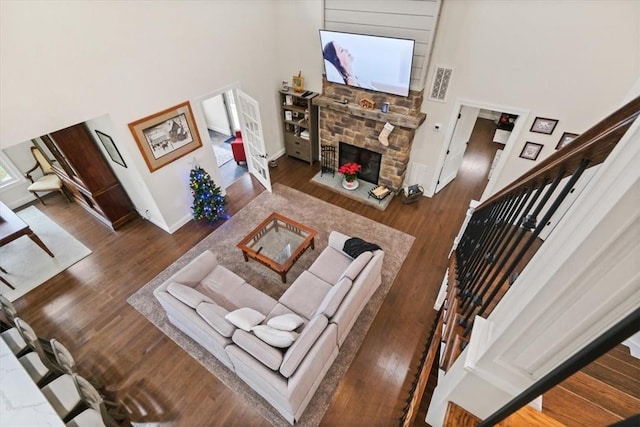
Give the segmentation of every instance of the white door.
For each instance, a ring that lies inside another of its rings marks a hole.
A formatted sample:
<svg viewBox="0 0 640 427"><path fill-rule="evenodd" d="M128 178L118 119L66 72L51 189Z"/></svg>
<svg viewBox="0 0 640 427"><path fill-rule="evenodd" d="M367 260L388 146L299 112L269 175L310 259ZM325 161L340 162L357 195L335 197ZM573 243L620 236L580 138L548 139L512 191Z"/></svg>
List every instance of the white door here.
<svg viewBox="0 0 640 427"><path fill-rule="evenodd" d="M437 193L455 178L463 160L464 154L480 110L479 108L471 107L463 105L460 110L452 137L443 164L435 191Z"/></svg>
<svg viewBox="0 0 640 427"><path fill-rule="evenodd" d="M247 162L249 172L254 175L259 182L270 192L272 191L265 144L263 136L258 102L240 90L236 89L237 100L236 107L240 124Z"/></svg>

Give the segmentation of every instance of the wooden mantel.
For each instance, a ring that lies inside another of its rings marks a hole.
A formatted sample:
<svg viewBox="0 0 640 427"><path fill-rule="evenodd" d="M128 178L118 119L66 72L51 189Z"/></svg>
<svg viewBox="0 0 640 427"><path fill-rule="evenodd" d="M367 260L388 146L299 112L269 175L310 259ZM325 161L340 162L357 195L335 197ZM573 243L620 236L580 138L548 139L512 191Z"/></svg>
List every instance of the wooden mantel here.
<svg viewBox="0 0 640 427"><path fill-rule="evenodd" d="M325 107L356 116L381 122L387 122L395 126L412 129L416 129L426 120L426 114L420 112L418 116L413 116L391 112L385 114L379 110L369 110L361 108L358 104L348 103L343 103L335 99L324 96L318 96L312 99L313 104L321 107Z"/></svg>

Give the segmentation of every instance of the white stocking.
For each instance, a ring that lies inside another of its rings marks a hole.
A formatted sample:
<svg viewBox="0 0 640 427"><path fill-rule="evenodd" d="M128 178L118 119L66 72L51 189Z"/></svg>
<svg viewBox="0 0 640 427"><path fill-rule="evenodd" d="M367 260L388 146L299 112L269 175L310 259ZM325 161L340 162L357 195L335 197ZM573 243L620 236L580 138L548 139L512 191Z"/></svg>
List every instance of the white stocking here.
<svg viewBox="0 0 640 427"><path fill-rule="evenodd" d="M387 146L389 145L388 137L391 132L394 128L394 126L387 122L386 122L383 128L378 137L378 139L382 145Z"/></svg>

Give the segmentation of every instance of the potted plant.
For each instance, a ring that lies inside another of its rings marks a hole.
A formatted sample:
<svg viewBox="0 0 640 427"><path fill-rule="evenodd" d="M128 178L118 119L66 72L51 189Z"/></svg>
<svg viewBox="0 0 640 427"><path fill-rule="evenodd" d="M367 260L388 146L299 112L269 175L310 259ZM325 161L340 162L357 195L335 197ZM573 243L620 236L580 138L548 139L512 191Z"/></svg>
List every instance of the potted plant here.
<svg viewBox="0 0 640 427"><path fill-rule="evenodd" d="M353 190L359 187L359 183L357 177L358 177L358 173L361 169L361 165L354 162L346 163L339 167L338 172L343 175L342 185L345 189L349 190Z"/></svg>

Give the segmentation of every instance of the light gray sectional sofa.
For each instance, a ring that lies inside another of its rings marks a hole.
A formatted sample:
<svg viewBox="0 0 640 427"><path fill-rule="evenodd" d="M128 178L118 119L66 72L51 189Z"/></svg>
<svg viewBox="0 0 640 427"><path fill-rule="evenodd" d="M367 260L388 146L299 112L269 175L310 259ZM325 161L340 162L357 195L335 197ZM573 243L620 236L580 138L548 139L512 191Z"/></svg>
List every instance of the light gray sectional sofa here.
<svg viewBox="0 0 640 427"><path fill-rule="evenodd" d="M334 231L330 234L327 248L321 253L309 269L303 272L277 301L256 289L239 276L219 264L215 255L207 250L157 288L154 293L173 324L205 348L263 397L292 424L299 419L330 366L336 358L349 332L365 305L381 283L381 272L384 252L380 250L363 252L354 259L343 251L345 241L350 237ZM227 320L226 315L246 306L264 315L263 325L278 316L293 313L302 318L303 324L294 330L295 340L287 349L272 346L256 336L257 331L241 329Z"/></svg>

